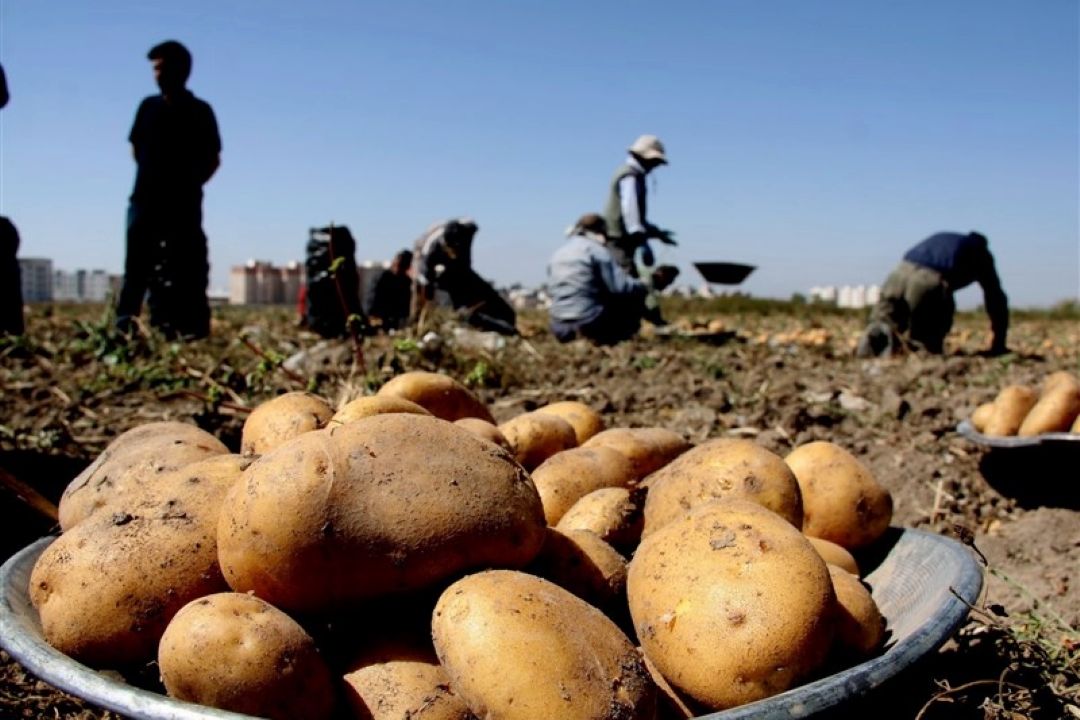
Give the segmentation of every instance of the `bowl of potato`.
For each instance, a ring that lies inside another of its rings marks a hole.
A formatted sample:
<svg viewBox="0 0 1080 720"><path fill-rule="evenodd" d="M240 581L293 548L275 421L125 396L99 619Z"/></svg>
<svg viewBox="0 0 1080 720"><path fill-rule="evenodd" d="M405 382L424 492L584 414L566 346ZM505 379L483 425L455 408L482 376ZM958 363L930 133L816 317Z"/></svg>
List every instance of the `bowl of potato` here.
<svg viewBox="0 0 1080 720"><path fill-rule="evenodd" d="M211 435L181 423L156 423L124 432L69 486L61 502L62 535L35 541L0 567L0 645L38 677L91 702L133 718L523 718L790 718L829 712L853 697L868 693L949 638L981 591L982 573L969 548L940 535L890 526L892 499L866 466L839 445L814 441L781 457L748 440L718 438L693 446L669 428L611 428L593 408L575 401L553 403L495 425L487 407L455 380L432 373L412 373L336 410L317 397L291 393L270 401L245 425L241 454L232 454Z"/></svg>
<svg viewBox="0 0 1080 720"><path fill-rule="evenodd" d="M971 416L958 424L957 432L977 444L992 448L1006 449L1050 446L1080 449L1080 382L1074 374L1064 371L1047 374L1040 389L1020 384L1013 384L1003 387L992 400L978 406Z"/></svg>

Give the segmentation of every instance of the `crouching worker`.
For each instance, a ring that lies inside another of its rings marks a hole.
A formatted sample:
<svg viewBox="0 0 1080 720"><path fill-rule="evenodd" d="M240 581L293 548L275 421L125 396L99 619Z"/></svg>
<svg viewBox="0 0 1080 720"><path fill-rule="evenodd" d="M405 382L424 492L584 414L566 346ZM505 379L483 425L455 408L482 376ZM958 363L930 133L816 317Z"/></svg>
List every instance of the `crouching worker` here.
<svg viewBox="0 0 1080 720"><path fill-rule="evenodd" d="M648 282L631 277L612 256L607 247L606 224L601 216L592 213L582 216L571 230L569 240L553 254L548 269L548 288L552 301L549 311L551 330L560 343L584 337L598 344L610 345L629 339L637 333L646 310L646 298L651 290L659 291L670 285L677 273L677 268L661 265L653 271Z"/></svg>
<svg viewBox="0 0 1080 720"><path fill-rule="evenodd" d="M482 330L496 332L507 335L516 335L516 312L494 287L472 270L472 244L479 226L469 218L457 218L433 225L415 242L414 257L414 281L410 317L414 323L419 323L422 311L430 304L447 304L459 313L466 322Z"/></svg>
<svg viewBox="0 0 1080 720"><path fill-rule="evenodd" d="M929 237L909 250L899 265L886 279L879 302L871 312L870 322L859 343L856 352L858 358L892 354L904 346L939 354L943 352L945 338L951 328L955 311L954 292L977 281L983 290L985 308L990 320L993 338L985 354L998 355L1007 352L1008 302L1000 283L986 237L976 232L965 234L942 232Z"/></svg>

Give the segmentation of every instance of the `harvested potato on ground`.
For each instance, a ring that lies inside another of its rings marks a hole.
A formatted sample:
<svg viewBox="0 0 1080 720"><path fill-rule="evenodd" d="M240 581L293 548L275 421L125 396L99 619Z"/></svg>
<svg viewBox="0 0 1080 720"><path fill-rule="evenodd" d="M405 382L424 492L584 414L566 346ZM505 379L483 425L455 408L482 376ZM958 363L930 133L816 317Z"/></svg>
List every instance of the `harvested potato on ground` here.
<svg viewBox="0 0 1080 720"><path fill-rule="evenodd" d="M229 454L228 448L214 436L192 424L169 421L148 423L126 431L111 442L101 454L67 486L59 503L59 520L62 530L67 531L109 501L133 493L139 493L164 473L180 468L190 463L217 455Z"/></svg>
<svg viewBox="0 0 1080 720"><path fill-rule="evenodd" d="M258 598L246 594L222 593L195 600L183 607L169 624L161 640L158 657L162 682L171 697L200 704L275 720L320 720L331 716L334 705L334 688L332 678L311 637L289 616Z"/></svg>
<svg viewBox="0 0 1080 720"><path fill-rule="evenodd" d="M533 470L548 458L560 452L577 446L577 441L573 427L565 420L557 415L529 412L515 417L499 425L498 428L510 444L517 460L526 470Z"/></svg>
<svg viewBox="0 0 1080 720"><path fill-rule="evenodd" d="M157 478L141 498L129 494L113 500L96 513L56 539L40 556L30 576L30 598L40 617L43 633L50 645L79 661L96 666L114 667L153 661L165 625L185 603L196 598L228 589L218 567L216 547L217 520L223 498L249 461L235 455L222 455L191 463Z"/></svg>
<svg viewBox="0 0 1080 720"><path fill-rule="evenodd" d="M1011 385L1002 389L993 402L994 410L989 419L983 432L989 436L1011 436L1016 435L1025 417L1037 401L1037 397L1033 389L1020 385Z"/></svg>
<svg viewBox="0 0 1080 720"><path fill-rule="evenodd" d="M249 414L243 426L241 442L241 453L246 456L265 454L289 440L302 434L324 428L334 414L334 410L326 400L308 392L288 392L260 404Z"/></svg>
<svg viewBox="0 0 1080 720"><path fill-rule="evenodd" d="M862 576L857 563L852 554L845 548L837 544L818 537L806 536L822 558L827 564L837 566L858 577Z"/></svg>
<svg viewBox="0 0 1080 720"><path fill-rule="evenodd" d="M466 387L456 380L444 374L421 371L412 371L398 375L387 382L377 391L376 396L385 397L397 397L409 400L423 407L436 417L452 422L465 417L474 417L494 423L494 420L485 404Z"/></svg>
<svg viewBox="0 0 1080 720"><path fill-rule="evenodd" d="M513 453L513 449L509 442L496 425L487 421L472 417L464 418L454 421L454 424L466 430L483 439L493 443Z"/></svg>
<svg viewBox="0 0 1080 720"><path fill-rule="evenodd" d="M888 527L892 516L892 497L888 490L879 484L866 466L845 449L833 443L818 441L805 444L792 451L784 460L796 476L801 491L803 503L803 532L807 535L828 540L851 551L870 544L882 535Z"/></svg>
<svg viewBox="0 0 1080 720"><path fill-rule="evenodd" d="M536 409L535 412L553 414L563 418L574 428L577 445L581 445L594 435L604 430L605 424L601 414L585 403L574 401L562 401L549 404Z"/></svg>
<svg viewBox="0 0 1080 720"><path fill-rule="evenodd" d="M397 397L376 395L359 397L343 405L333 416L330 420L330 424L343 424L374 415L389 413L408 413L424 415L432 415L429 411L412 401Z"/></svg>
<svg viewBox="0 0 1080 720"><path fill-rule="evenodd" d="M626 561L620 553L593 532L585 530L572 530L564 532L549 527L543 549L526 571L552 582L603 611L611 617L613 612L625 612Z"/></svg>
<svg viewBox="0 0 1080 720"><path fill-rule="evenodd" d="M857 577L844 569L830 564L828 567L838 602L838 616L836 630L836 649L843 656L853 659L862 659L874 653L882 645L885 635L885 621L870 593Z"/></svg>
<svg viewBox="0 0 1080 720"><path fill-rule="evenodd" d="M548 524L555 526L573 504L592 491L606 487L629 487L636 479L634 468L624 454L612 448L600 446L572 448L551 456L535 469L531 476L540 496Z"/></svg>
<svg viewBox="0 0 1080 720"><path fill-rule="evenodd" d="M1064 379L1052 385L1042 395L1026 415L1018 430L1018 435L1028 437L1051 432L1067 432L1080 414L1080 384L1076 384Z"/></svg>
<svg viewBox="0 0 1080 720"><path fill-rule="evenodd" d="M494 570L467 576L446 589L435 608L432 630L436 650L455 690L478 717L508 720L550 718L565 720L629 720L653 718L655 711L655 688L638 653L625 635L600 611L551 582L521 572Z"/></svg>
<svg viewBox="0 0 1080 720"><path fill-rule="evenodd" d="M556 526L559 531L588 530L619 549L631 548L640 541L643 525L643 504L640 493L621 487L610 487L596 490L582 497L565 513Z"/></svg>
<svg viewBox="0 0 1080 720"><path fill-rule="evenodd" d="M429 635L424 643L413 637L398 639L380 638L368 646L350 663L344 676L346 694L354 719L363 720L469 720L473 718L464 702L449 686L447 674L438 661Z"/></svg>
<svg viewBox="0 0 1080 720"><path fill-rule="evenodd" d="M585 447L609 447L623 453L630 460L639 481L673 460L691 447L689 443L679 433L663 428L611 428L595 435L584 444Z"/></svg>
<svg viewBox="0 0 1080 720"><path fill-rule="evenodd" d="M543 543L545 524L540 499L526 471L504 450L449 422L422 415L396 413L379 415L300 436L253 463L225 499L219 526L219 560L228 584L239 592L251 592L286 610L322 611L386 593L422 588L474 567L522 567L533 559Z"/></svg>
<svg viewBox="0 0 1080 720"><path fill-rule="evenodd" d="M971 422L973 427L980 432L984 432L994 412L994 406L993 402L986 402L978 406L973 412L971 416Z"/></svg>
<svg viewBox="0 0 1080 720"><path fill-rule="evenodd" d="M701 504L723 497L738 497L755 502L777 513L798 528L802 528L802 503L799 486L794 475L781 457L750 440L722 438L708 441L687 451L648 478L649 489L644 508L644 536L651 533Z"/></svg>
<svg viewBox="0 0 1080 720"><path fill-rule="evenodd" d="M786 520L759 505L740 499L721 499L702 505L642 540L629 566L628 595L633 622L646 655L672 686L711 709L722 709L751 702L789 689L815 671L824 661L831 645L836 600L826 565L806 538Z"/></svg>

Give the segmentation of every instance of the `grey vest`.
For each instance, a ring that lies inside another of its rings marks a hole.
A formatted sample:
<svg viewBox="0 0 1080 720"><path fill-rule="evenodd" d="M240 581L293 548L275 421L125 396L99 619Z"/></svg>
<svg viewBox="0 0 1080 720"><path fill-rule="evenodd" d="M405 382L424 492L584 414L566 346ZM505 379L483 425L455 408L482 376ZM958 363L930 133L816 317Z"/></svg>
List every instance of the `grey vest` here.
<svg viewBox="0 0 1080 720"><path fill-rule="evenodd" d="M626 232L622 214L618 185L623 178L629 175L639 176L639 180L644 177L645 173L625 162L616 171L610 184L608 197L604 212L604 217L607 228L607 235L609 239L621 238L625 236ZM641 206L641 216L643 223L645 220L645 201L643 188L639 188L639 202Z"/></svg>

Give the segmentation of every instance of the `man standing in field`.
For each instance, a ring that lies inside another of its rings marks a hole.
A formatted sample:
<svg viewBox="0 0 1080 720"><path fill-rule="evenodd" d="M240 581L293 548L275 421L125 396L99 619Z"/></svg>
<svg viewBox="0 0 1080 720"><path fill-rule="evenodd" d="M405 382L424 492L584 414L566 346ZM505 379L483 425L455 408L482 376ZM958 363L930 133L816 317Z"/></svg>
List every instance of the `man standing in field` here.
<svg viewBox="0 0 1080 720"><path fill-rule="evenodd" d="M14 224L6 217L0 216L0 335L21 335L24 331L23 306L21 290L21 276L17 255L20 239ZM9 99L8 87L2 66L0 66L0 108L4 107Z"/></svg>
<svg viewBox="0 0 1080 720"><path fill-rule="evenodd" d="M673 232L660 229L647 220L647 191L645 178L653 169L668 163L664 146L657 136L645 134L639 137L630 147L628 157L616 171L610 184L604 214L608 237L608 250L626 273L635 278L650 273L654 264L653 254L648 245L649 239L656 239L668 245L676 245ZM645 318L654 324L665 324L660 315L659 302L655 292L650 292L647 297ZM640 251L642 255L641 268L636 264L635 255Z"/></svg>
<svg viewBox="0 0 1080 720"><path fill-rule="evenodd" d="M124 281L117 304L117 326L122 332L130 331L133 319L139 316L144 296L149 292L150 323L170 337L201 338L210 334L210 311L206 293L209 273L207 239L202 228L202 186L212 177L220 163L221 140L212 107L185 88L192 66L192 56L181 43L170 40L157 45L147 53L161 94L147 97L140 104L129 137L138 169L128 209Z"/></svg>
<svg viewBox="0 0 1080 720"><path fill-rule="evenodd" d="M938 354L943 352L945 338L951 328L955 311L954 293L976 281L983 290L985 309L990 319L993 338L987 354L998 355L1007 352L1006 339L1009 321L1007 296L1003 292L986 236L974 231L967 234L943 232L931 236L909 250L895 270L889 275L882 289L880 300L871 313L871 321L858 345L857 356L867 357L892 353L896 344L903 343Z"/></svg>

